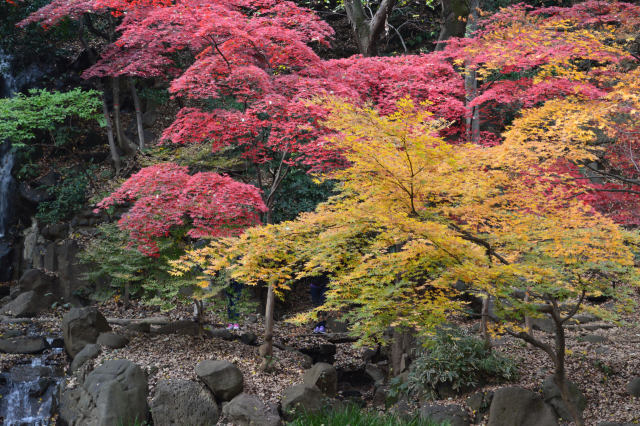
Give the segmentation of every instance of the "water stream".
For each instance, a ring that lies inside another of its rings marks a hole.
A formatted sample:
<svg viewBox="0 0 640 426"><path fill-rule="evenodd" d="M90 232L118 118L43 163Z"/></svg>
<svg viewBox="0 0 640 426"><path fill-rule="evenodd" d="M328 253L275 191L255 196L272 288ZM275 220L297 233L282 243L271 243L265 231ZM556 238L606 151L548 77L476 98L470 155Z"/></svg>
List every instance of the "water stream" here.
<svg viewBox="0 0 640 426"><path fill-rule="evenodd" d="M40 426L49 425L51 417L56 410L56 397L62 378L60 368L49 359L62 352L63 348L49 348L41 355L25 358L24 363L16 364L7 371L0 373L0 416L5 426ZM14 213L14 198L15 184L11 173L14 163L14 157L10 143L0 133L0 281L8 281L11 277L11 250L12 241L10 230ZM11 71L11 57L0 50L0 98L12 97L16 92L18 84ZM47 339L50 347L54 339Z"/></svg>
<svg viewBox="0 0 640 426"><path fill-rule="evenodd" d="M0 374L2 397L0 401L0 416L4 418L3 426L45 426L51 424L51 418L57 409L56 398L62 378L61 370L55 365L49 362L49 358L62 352L63 348L54 348L46 351L43 355L34 357L29 364L18 364L11 368L8 372Z"/></svg>
<svg viewBox="0 0 640 426"><path fill-rule="evenodd" d="M7 281L11 279L12 271L12 251L11 242L9 236L9 230L14 214L14 200L13 196L15 189L15 183L11 173L14 163L14 155L11 148L10 141L6 140L0 133L0 281ZM11 97L17 90L17 83L11 71L11 57L0 49L0 98L7 97Z"/></svg>

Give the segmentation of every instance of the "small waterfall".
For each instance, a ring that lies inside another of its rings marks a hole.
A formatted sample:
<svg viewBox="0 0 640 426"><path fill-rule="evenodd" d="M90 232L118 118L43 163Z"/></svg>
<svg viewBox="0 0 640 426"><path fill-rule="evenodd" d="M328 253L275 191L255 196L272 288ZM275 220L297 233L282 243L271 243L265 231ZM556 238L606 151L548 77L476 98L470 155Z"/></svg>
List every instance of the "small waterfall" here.
<svg viewBox="0 0 640 426"><path fill-rule="evenodd" d="M6 54L3 50L0 49L0 97L11 97L15 92L17 88L17 83L15 78L11 72L11 56Z"/></svg>
<svg viewBox="0 0 640 426"><path fill-rule="evenodd" d="M56 410L58 388L62 379L59 373L51 366L46 364L45 360L49 354L33 358L30 364L15 365L9 372L4 374L4 388L3 397L0 403L0 415L4 415L3 426L45 426L51 424L51 418ZM54 348L52 353L60 353L61 348Z"/></svg>
<svg viewBox="0 0 640 426"><path fill-rule="evenodd" d="M12 209L13 205L12 200L12 193L14 188L13 179L11 172L14 164L14 157L8 142L5 142L0 148L0 239L5 237L9 229L10 221L12 217L13 213Z"/></svg>
<svg viewBox="0 0 640 426"><path fill-rule="evenodd" d="M11 172L14 164L14 156L9 141L5 141L3 135L0 134L0 281L7 281L11 279L12 271L11 263L12 251L12 244L8 235L14 214L13 210L15 185ZM5 97L11 97L17 90L17 82L11 71L11 57L0 49L0 98Z"/></svg>

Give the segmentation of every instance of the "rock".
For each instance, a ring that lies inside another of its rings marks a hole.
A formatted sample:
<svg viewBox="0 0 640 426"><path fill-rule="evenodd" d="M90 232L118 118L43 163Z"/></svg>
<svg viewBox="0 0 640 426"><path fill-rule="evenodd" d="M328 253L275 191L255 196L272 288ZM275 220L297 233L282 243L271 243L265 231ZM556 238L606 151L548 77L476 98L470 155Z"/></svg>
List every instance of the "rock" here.
<svg viewBox="0 0 640 426"><path fill-rule="evenodd" d="M529 390L515 386L501 388L496 390L490 407L489 418L487 426L557 426L558 424L553 408L545 403L539 395Z"/></svg>
<svg viewBox="0 0 640 426"><path fill-rule="evenodd" d="M317 413L322 409L324 396L320 390L316 386L312 386L307 384L300 384L287 388L284 392L281 402L282 412L285 419L291 420L299 414L303 412L308 413Z"/></svg>
<svg viewBox="0 0 640 426"><path fill-rule="evenodd" d="M280 424L280 417L271 410L261 401L255 396L242 393L235 397L228 403L224 405L222 411L225 416L233 425L242 426L276 426Z"/></svg>
<svg viewBox="0 0 640 426"><path fill-rule="evenodd" d="M571 319L580 324L585 324L591 322L597 321L598 317L595 316L590 314L580 314L573 317L574 318Z"/></svg>
<svg viewBox="0 0 640 426"><path fill-rule="evenodd" d="M150 333L151 329L151 324L147 322L133 322L128 324L124 327L129 331L133 332L146 333Z"/></svg>
<svg viewBox="0 0 640 426"><path fill-rule="evenodd" d="M531 324L533 329L542 331L548 333L555 333L556 329L555 324L552 319L548 318L531 318Z"/></svg>
<svg viewBox="0 0 640 426"><path fill-rule="evenodd" d="M95 307L87 307L85 308L75 308L66 313L62 320L62 328L66 351L72 358L88 344L96 343L99 335L103 332L112 331L103 315Z"/></svg>
<svg viewBox="0 0 640 426"><path fill-rule="evenodd" d="M250 332L245 332L240 335L240 341L245 344L253 346L257 344L258 339L256 335L254 333Z"/></svg>
<svg viewBox="0 0 640 426"><path fill-rule="evenodd" d="M458 405L448 405L428 404L420 408L420 417L424 420L430 420L433 422L438 424L447 422L451 426L466 426L470 425L470 421L468 415L462 407Z"/></svg>
<svg viewBox="0 0 640 426"><path fill-rule="evenodd" d="M365 348L362 355L363 360L365 363L374 362L378 359L380 358L380 350L379 346L375 348Z"/></svg>
<svg viewBox="0 0 640 426"><path fill-rule="evenodd" d="M243 376L237 366L227 361L206 360L197 364L195 370L197 376L206 384L216 397L223 401L228 401L243 391Z"/></svg>
<svg viewBox="0 0 640 426"><path fill-rule="evenodd" d="M55 301L55 297L51 294L45 295L39 294L35 291L27 291L20 294L13 300L2 307L0 313L11 316L18 317L30 317L42 312L48 310Z"/></svg>
<svg viewBox="0 0 640 426"><path fill-rule="evenodd" d="M387 403L389 391L389 386L381 385L374 388L374 393L372 402L374 406L380 406L384 407Z"/></svg>
<svg viewBox="0 0 640 426"><path fill-rule="evenodd" d="M591 334L580 337L579 340L590 343L595 344L599 344L608 342L610 340L606 337L601 335L592 334Z"/></svg>
<svg viewBox="0 0 640 426"><path fill-rule="evenodd" d="M313 363L317 363L322 362L332 364L335 362L336 346L335 344L320 344L299 349L301 353L311 356Z"/></svg>
<svg viewBox="0 0 640 426"><path fill-rule="evenodd" d="M627 384L626 389L626 391L632 396L636 397L640 397L640 377L635 377Z"/></svg>
<svg viewBox="0 0 640 426"><path fill-rule="evenodd" d="M69 230L69 226L68 223L57 223L44 226L41 231L41 235L45 238L52 241L60 240L66 238Z"/></svg>
<svg viewBox="0 0 640 426"><path fill-rule="evenodd" d="M117 349L121 348L125 346L129 343L129 339L123 336L110 332L106 332L100 334L97 340L97 343L102 346L113 349Z"/></svg>
<svg viewBox="0 0 640 426"><path fill-rule="evenodd" d="M556 384L552 375L550 375L543 381L542 389L544 400L553 407L556 413L561 419L571 421L572 417L566 405L562 399L559 388ZM586 399L580 390L573 382L567 381L571 401L577 406L579 412L582 413L586 406Z"/></svg>
<svg viewBox="0 0 640 426"><path fill-rule="evenodd" d="M330 397L335 397L337 393L338 378L336 368L328 363L316 363L312 368L305 372L303 378L303 382L308 385L315 386L319 389L326 395Z"/></svg>
<svg viewBox="0 0 640 426"><path fill-rule="evenodd" d="M34 398L39 398L43 396L48 390L50 385L55 382L50 378L44 377L39 377L33 384L30 388L28 392L29 397Z"/></svg>
<svg viewBox="0 0 640 426"><path fill-rule="evenodd" d="M219 417L219 410L213 395L202 384L189 380L160 380L156 386L155 395L151 401L150 406L154 426L191 425L215 425Z"/></svg>
<svg viewBox="0 0 640 426"><path fill-rule="evenodd" d="M374 383L379 385L384 383L386 376L384 372L380 368L376 366L371 364L367 364L365 368L365 374L371 378L371 379Z"/></svg>
<svg viewBox="0 0 640 426"><path fill-rule="evenodd" d="M0 352L19 354L31 354L43 352L47 347L47 342L43 337L37 336L20 336L18 337L0 339Z"/></svg>
<svg viewBox="0 0 640 426"><path fill-rule="evenodd" d="M70 372L72 373L76 371L81 367L88 361L95 358L100 354L101 350L99 344L87 344L81 351L77 353L72 362L70 366Z"/></svg>
<svg viewBox="0 0 640 426"><path fill-rule="evenodd" d="M490 407L493 396L493 391L489 391L485 392L477 392L467 397L466 402L467 406L472 409L473 413L482 413L486 411Z"/></svg>
<svg viewBox="0 0 640 426"><path fill-rule="evenodd" d="M156 331L157 334L174 334L195 336L200 334L201 330L199 324L193 321L189 320L179 320L159 327Z"/></svg>
<svg viewBox="0 0 640 426"><path fill-rule="evenodd" d="M54 292L58 284L56 277L48 274L39 269L29 269L23 273L18 282L18 287L20 292L31 291L35 291L43 294L47 292Z"/></svg>
<svg viewBox="0 0 640 426"><path fill-rule="evenodd" d="M584 330L590 331L594 331L600 329L610 329L616 327L612 324L602 323L590 323L582 325L582 324L575 326L567 327L570 328L578 328Z"/></svg>
<svg viewBox="0 0 640 426"><path fill-rule="evenodd" d="M109 426L139 424L146 421L148 412L147 401L147 379L142 369L135 364L127 360L114 360L106 362L87 375L83 384L77 388L64 391L61 398L60 415L61 419L71 426Z"/></svg>
<svg viewBox="0 0 640 426"><path fill-rule="evenodd" d="M354 342L358 340L357 337L352 336L346 333L327 333L323 335L327 341L331 343L337 344L342 343L350 343Z"/></svg>
<svg viewBox="0 0 640 426"><path fill-rule="evenodd" d="M223 328L219 328L217 329L209 329L207 330L209 334L213 337L219 338L225 340L234 340L234 335L228 330Z"/></svg>
<svg viewBox="0 0 640 426"><path fill-rule="evenodd" d="M36 206L42 202L47 201L51 201L54 197L47 189L35 188L24 182L21 182L18 188L20 197L28 203Z"/></svg>

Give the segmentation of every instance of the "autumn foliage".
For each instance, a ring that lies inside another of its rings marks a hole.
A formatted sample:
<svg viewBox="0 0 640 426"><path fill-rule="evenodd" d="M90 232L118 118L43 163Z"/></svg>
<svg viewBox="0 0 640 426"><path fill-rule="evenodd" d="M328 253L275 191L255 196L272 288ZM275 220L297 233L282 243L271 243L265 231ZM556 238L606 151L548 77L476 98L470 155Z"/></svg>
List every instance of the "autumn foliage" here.
<svg viewBox="0 0 640 426"><path fill-rule="evenodd" d="M260 223L260 213L264 213L266 209L258 189L253 186L238 182L229 177L210 172L202 172L189 175L187 168L171 164L161 164L148 167L133 175L115 192L99 203L98 207L104 209L114 205L132 202L132 207L119 221L120 226L129 230L132 238L138 245L140 252L154 256L157 252L157 245L154 239L168 236L172 228L189 225L188 235L194 238L206 237L219 237L239 234L247 227Z"/></svg>

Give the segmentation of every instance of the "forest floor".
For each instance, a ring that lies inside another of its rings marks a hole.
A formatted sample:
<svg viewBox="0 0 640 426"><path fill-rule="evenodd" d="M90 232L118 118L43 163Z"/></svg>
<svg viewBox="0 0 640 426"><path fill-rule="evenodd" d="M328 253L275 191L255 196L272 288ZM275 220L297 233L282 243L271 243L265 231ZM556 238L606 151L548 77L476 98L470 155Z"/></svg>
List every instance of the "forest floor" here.
<svg viewBox="0 0 640 426"><path fill-rule="evenodd" d="M297 327L284 322L277 322L275 327L276 345L274 352L278 367L274 373L266 373L258 370L259 358L257 346L249 346L237 340L225 340L215 337L136 333L114 324L114 331L128 336L131 342L123 349L106 349L93 361L97 366L108 359L129 359L150 372L150 399L158 380L174 378L196 379L195 364L206 359L225 359L238 365L245 377L245 392L256 395L268 404L276 406L285 388L300 382L308 362L300 353L289 350L289 345L297 347L326 343L325 337L310 335L310 327ZM623 318L628 323L623 327L612 327L601 322L590 322L567 332L568 353L567 362L568 376L584 393L588 401L584 416L587 425L597 425L601 422L617 422L640 423L640 399L629 396L625 389L627 383L640 373L640 328L634 312ZM539 392L543 379L551 373L551 364L546 354L510 337L504 337L494 341L496 350L516 360L520 368L520 377L514 384ZM97 306L107 318L144 318L165 315L170 321L192 319L191 306L181 306L167 313L158 313L156 309L135 302L126 310L111 301ZM34 319L32 323L0 323L0 333L4 334L13 329L37 328L45 335L59 335L63 308ZM335 366L344 371L364 367L361 348L357 348L351 343L338 343ZM244 322L239 333L254 332L260 340L262 328L260 316ZM25 355L1 354L0 367L4 370L13 363L24 362ZM207 322L216 328L224 328L224 322L213 314L208 314ZM445 404L452 403L466 405L466 394L460 397L436 402ZM506 384L497 384L476 390L496 389ZM373 394L363 394L364 401L371 401ZM474 322L465 322L462 327L472 327ZM591 344L584 339L601 341ZM541 331L536 331L538 336L547 336ZM599 336L596 340L586 336Z"/></svg>

